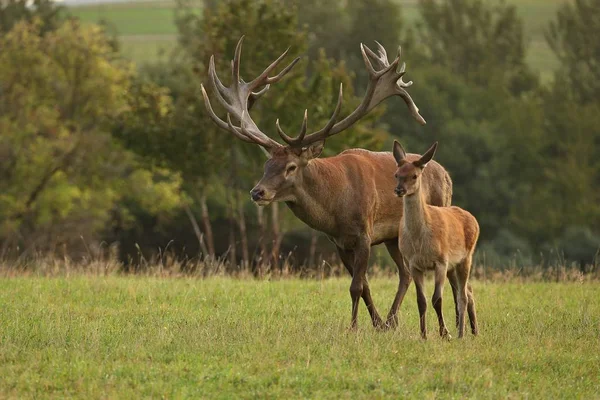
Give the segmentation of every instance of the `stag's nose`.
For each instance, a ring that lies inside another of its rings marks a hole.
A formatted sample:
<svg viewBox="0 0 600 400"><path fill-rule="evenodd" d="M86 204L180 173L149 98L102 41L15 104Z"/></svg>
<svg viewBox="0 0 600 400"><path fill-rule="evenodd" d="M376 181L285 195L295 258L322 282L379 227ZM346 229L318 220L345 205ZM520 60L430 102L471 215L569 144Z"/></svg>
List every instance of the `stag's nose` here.
<svg viewBox="0 0 600 400"><path fill-rule="evenodd" d="M396 187L394 191L397 196L404 196L406 194L406 190L404 188L400 187Z"/></svg>
<svg viewBox="0 0 600 400"><path fill-rule="evenodd" d="M262 199L265 194L265 190L264 189L259 187L256 187L251 190L250 194L253 201L258 201Z"/></svg>

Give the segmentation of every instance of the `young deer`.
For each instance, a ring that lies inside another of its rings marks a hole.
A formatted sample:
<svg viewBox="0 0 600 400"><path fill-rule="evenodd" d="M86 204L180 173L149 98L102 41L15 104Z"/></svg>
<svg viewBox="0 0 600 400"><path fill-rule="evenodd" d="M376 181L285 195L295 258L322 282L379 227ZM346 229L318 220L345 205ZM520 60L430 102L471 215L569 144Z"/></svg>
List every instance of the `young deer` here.
<svg viewBox="0 0 600 400"><path fill-rule="evenodd" d="M394 141L393 154L398 166L395 176L397 181L396 196L404 198L403 206L404 210L399 229L399 248L408 263L409 269L416 286L417 300L419 310L421 335L425 340L427 333L425 315L427 306L424 290L424 273L428 270L435 270L435 289L432 299L433 306L438 316L440 336L450 338L442 313L442 302L444 282L447 275L457 294L457 315L458 337L462 338L464 334L465 312L468 310L472 332L475 336L478 330L472 289L468 284L473 254L479 234L479 226L474 216L468 212L458 207L439 207L426 204L423 194L423 186L422 178L424 169L434 156L437 146L437 142L422 156L415 161L408 160L406 152L398 142Z"/></svg>

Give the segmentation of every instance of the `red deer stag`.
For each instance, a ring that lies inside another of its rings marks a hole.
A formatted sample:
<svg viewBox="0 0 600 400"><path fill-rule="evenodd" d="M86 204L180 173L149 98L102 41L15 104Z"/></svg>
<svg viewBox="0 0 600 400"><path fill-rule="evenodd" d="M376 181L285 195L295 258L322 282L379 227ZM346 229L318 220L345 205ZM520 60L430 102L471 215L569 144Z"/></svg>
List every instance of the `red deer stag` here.
<svg viewBox="0 0 600 400"><path fill-rule="evenodd" d="M477 335L477 322L472 290L468 284L473 254L479 234L479 226L474 216L468 212L458 207L439 207L426 204L427 193L425 183L426 167L431 162L437 147L437 142L421 157L415 161L409 156L398 142L394 141L393 154L399 166L395 174L398 183L395 190L396 195L404 198L403 205L404 210L399 229L399 248L408 263L409 270L415 282L420 320L421 335L425 340L427 333L425 317L427 305L423 289L424 271L433 270L435 275L435 290L431 301L438 317L440 336L450 338L442 313L442 299L444 282L447 275L457 290L455 301L458 309L458 337L462 338L464 334L465 314L467 307L473 335Z"/></svg>
<svg viewBox="0 0 600 400"><path fill-rule="evenodd" d="M422 124L426 123L406 90L413 82L404 82L405 64L399 68L400 54L390 63L384 48L378 43L378 54L361 44L362 56L369 74L369 81L365 96L355 110L337 123L342 103L342 89L341 85L336 106L328 123L320 130L307 134L307 116L306 111L299 135L295 138L288 137L276 121L277 132L288 145L281 145L260 130L250 116L249 108L270 86L287 74L299 59L298 57L276 75L270 76L286 55L287 50L252 81L246 82L239 77L242 37L237 45L232 63L232 84L227 88L219 79L215 71L214 56L210 60L208 73L214 94L227 112L226 120L219 118L214 112L204 86L202 92L209 115L218 126L246 142L258 144L264 148L269 158L265 165L263 177L251 191L252 200L261 206L276 201L284 201L294 214L312 228L325 233L336 246L342 261L352 277L350 292L352 300L352 327L356 327L358 306L361 296L365 303L375 327L382 328L397 325L397 312L411 280L397 245L397 225L402 213L402 204L389 189L395 185L393 174L396 164L391 153L352 149L330 158L318 159L326 139L347 129L385 99L397 95L404 100L414 118ZM371 246L384 243L399 269L399 287L385 324L373 304L366 275ZM443 206L450 204L452 184L448 174L440 164L433 163L424 175L424 195L428 203ZM409 155L409 159L418 160L418 155Z"/></svg>

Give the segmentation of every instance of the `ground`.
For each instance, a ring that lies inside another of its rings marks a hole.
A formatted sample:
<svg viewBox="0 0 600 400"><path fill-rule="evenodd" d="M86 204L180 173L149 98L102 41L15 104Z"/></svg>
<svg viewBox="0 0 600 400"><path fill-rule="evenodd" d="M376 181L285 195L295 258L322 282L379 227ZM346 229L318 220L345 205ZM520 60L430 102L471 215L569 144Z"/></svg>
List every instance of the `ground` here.
<svg viewBox="0 0 600 400"><path fill-rule="evenodd" d="M69 8L72 13L87 22L109 21L113 24L120 36L124 53L137 62L153 61L162 57L166 58L165 52L175 47L177 30L174 20L175 1L159 0L157 1L139 1L128 3L89 5ZM566 0L508 0L507 3L517 5L518 13L524 21L524 25L528 47L528 59L532 67L541 74L543 79L548 79L554 69L558 66L558 62L545 41L544 32L550 20L554 18L558 8ZM397 0L402 6L403 14L407 21L412 22L418 19L418 9L417 2L413 0ZM487 0L493 3L497 0Z"/></svg>
<svg viewBox="0 0 600 400"><path fill-rule="evenodd" d="M419 338L418 315L412 286L400 312L400 324L394 332L379 332L370 327L365 306L361 305L358 331L348 331L350 312L349 279L257 281L215 277L206 279L105 276L81 276L50 278L24 277L0 278L0 398L137 398L141 397L190 398L466 398L595 398L600 394L600 283L494 283L474 282L481 336L446 342L436 336L436 318L431 306L428 310L429 341ZM372 291L380 312L386 313L398 282L392 277L373 279ZM451 291L446 289L444 306L448 322L453 321ZM426 285L430 298L432 282Z"/></svg>

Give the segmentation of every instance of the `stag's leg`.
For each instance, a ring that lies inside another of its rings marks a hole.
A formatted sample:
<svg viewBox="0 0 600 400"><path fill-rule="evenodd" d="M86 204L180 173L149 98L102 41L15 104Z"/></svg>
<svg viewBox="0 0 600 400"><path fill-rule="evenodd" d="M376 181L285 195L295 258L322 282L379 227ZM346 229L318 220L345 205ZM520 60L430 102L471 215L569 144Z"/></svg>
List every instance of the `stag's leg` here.
<svg viewBox="0 0 600 400"><path fill-rule="evenodd" d="M396 328L398 324L398 318L397 316L398 310L402 303L412 279L409 270L405 264L403 257L398 247L398 240L395 239L385 242L386 247L390 255L396 264L398 269L399 277L399 285L392 305L386 320L386 326L389 328Z"/></svg>
<svg viewBox="0 0 600 400"><path fill-rule="evenodd" d="M472 333L477 336L478 330L473 292L471 285L467 283L467 292L468 298L467 311L471 328ZM456 275L456 271L454 270L448 272L447 276L449 281L452 288L454 301L455 305L456 319L456 326L458 329L459 321L459 315L457 293L458 283L458 279Z"/></svg>
<svg viewBox="0 0 600 400"><path fill-rule="evenodd" d="M417 297L417 302L419 311L420 319L420 329L422 338L427 339L426 317L427 303L424 291L424 272L411 266L411 274L413 278L415 284Z"/></svg>
<svg viewBox="0 0 600 400"><path fill-rule="evenodd" d="M467 307L469 318L471 329L473 335L478 335L478 328L476 312L475 305L474 297L472 288L470 284L467 284L468 303Z"/></svg>
<svg viewBox="0 0 600 400"><path fill-rule="evenodd" d="M464 337L465 319L465 315L467 311L468 301L468 289L467 287L471 264L471 256L469 256L455 268L458 279L458 303L459 313L458 336L460 338ZM473 320L476 325L476 314L473 315Z"/></svg>
<svg viewBox="0 0 600 400"><path fill-rule="evenodd" d="M362 297L370 314L373 326L377 328L383 327L383 322L376 309L370 293L370 289L366 275L370 251L370 242L368 239L359 241L352 251L345 253L354 253L350 256L354 262L352 268L353 272L352 277L352 281L350 287L350 292L352 300L352 312L351 327L356 329L357 323L357 317L359 300Z"/></svg>
<svg viewBox="0 0 600 400"><path fill-rule="evenodd" d="M455 309L455 324L458 329L459 318L458 301L457 295L458 285L458 279L456 275L456 271L453 269L454 270L449 270L447 273L447 277L451 287L454 301Z"/></svg>
<svg viewBox="0 0 600 400"><path fill-rule="evenodd" d="M447 269L447 264L445 263L443 264L437 264L435 270L435 288L434 293L432 299L432 303L437 315L439 324L439 330L441 338L446 338L450 339L450 336L444 320L442 307L443 297L443 290L446 277Z"/></svg>
<svg viewBox="0 0 600 400"><path fill-rule="evenodd" d="M353 253L342 248L338 246L336 246L340 258L345 267L349 273L352 278L353 276L353 271L354 257Z"/></svg>

